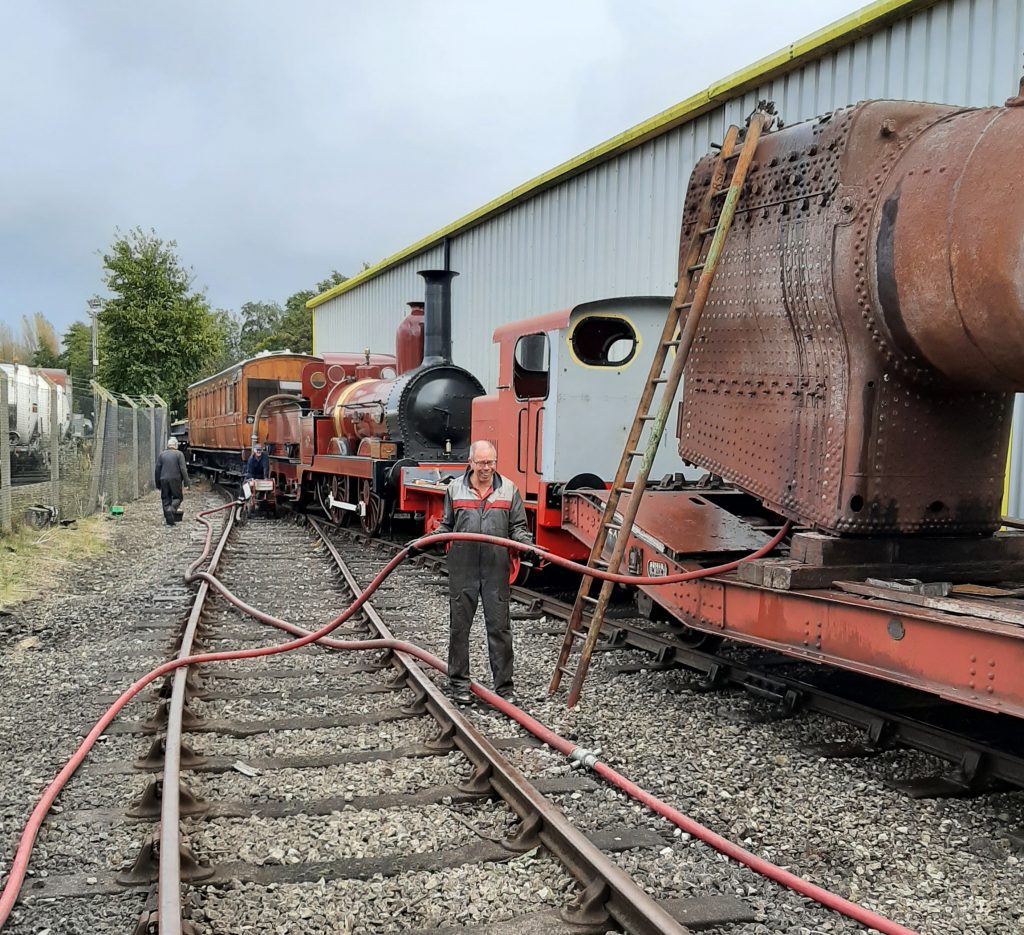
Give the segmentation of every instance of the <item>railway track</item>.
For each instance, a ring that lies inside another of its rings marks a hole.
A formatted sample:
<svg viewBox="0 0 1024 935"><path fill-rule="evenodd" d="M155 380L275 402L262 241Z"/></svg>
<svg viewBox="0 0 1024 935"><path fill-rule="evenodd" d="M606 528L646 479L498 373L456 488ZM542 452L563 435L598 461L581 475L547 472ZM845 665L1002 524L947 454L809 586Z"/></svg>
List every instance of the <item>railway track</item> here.
<svg viewBox="0 0 1024 935"><path fill-rule="evenodd" d="M856 740L808 745L807 751L819 756L846 759L869 759L899 749L918 751L946 762L948 768L916 776L893 778L892 785L913 797L978 794L1010 788L1024 789L1024 740L1014 720L971 709L925 693L843 671L812 666L775 653L737 645L725 645L672 621L653 621L639 617L632 603L611 606L596 651L599 655L634 649L644 656L612 664L608 671L621 674L683 668L699 674L706 692L737 689L768 702L773 710L761 716L782 719L799 711L819 713L856 728L862 735ZM560 637L572 609L572 600L551 589L518 585L512 587L512 597L519 605L515 615L524 620L541 620L531 632ZM339 536L363 543L368 541L362 531L346 528L338 530ZM416 560L423 566L443 570L443 559L425 554ZM372 543L383 552L397 549L399 544L376 538ZM1024 827L1013 835L1024 844Z"/></svg>
<svg viewBox="0 0 1024 935"><path fill-rule="evenodd" d="M559 758L492 714L487 732L473 725L444 697L439 685L402 653L346 653L322 645L283 655L176 670L135 717L114 723L106 732L104 763L85 770L74 802L90 804L50 817L55 824L72 819L83 834L26 890L33 901L57 901L83 920L96 899L138 906L137 933L264 931L278 932L401 931L685 932L684 926L724 925L753 918L751 908L730 895L655 901L615 861L625 855L639 863L665 849L666 835L634 823L594 819L581 831L549 800L579 801L597 797L599 786L585 775L549 767ZM355 578L371 561L358 549L350 567L316 526L252 519L240 525L228 518L209 566L238 597L311 630L335 615L364 583ZM191 603L186 588L169 587L154 596L153 616L138 623L139 643L166 642L180 655L281 641L280 635L237 611L203 582ZM358 618L333 634L338 643L389 634L383 618L368 604ZM185 617L185 626L171 642L171 622ZM411 568L400 589L425 572Z"/></svg>

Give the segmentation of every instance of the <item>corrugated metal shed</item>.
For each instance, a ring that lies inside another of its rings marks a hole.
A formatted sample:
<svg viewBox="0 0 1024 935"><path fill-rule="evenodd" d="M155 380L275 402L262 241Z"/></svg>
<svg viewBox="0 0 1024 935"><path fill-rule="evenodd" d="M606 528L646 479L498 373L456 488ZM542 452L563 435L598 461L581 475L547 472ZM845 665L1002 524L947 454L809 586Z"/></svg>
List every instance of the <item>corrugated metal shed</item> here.
<svg viewBox="0 0 1024 935"><path fill-rule="evenodd" d="M912 99L976 106L999 104L1016 91L1024 46L1024 0L888 0L870 5L833 26L807 38L519 188L313 300L315 349L390 348L406 302L424 294L415 270L442 266L444 239L449 243L451 267L461 273L453 287L453 353L457 362L476 373L488 388L495 386L496 358L490 336L497 325L606 296L671 294L674 283L681 208L690 170L731 123L742 121L761 99L773 100L789 124L868 98ZM1012 462L1008 502L1024 509L1024 443L1020 441ZM1024 409L1018 404L1014 438L1024 439Z"/></svg>

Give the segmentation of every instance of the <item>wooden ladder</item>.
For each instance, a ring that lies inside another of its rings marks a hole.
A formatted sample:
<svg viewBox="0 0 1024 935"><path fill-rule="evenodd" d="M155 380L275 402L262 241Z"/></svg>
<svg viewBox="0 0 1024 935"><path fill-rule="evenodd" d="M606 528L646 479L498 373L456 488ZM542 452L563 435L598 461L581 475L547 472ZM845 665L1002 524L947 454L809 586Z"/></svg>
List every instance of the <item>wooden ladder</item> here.
<svg viewBox="0 0 1024 935"><path fill-rule="evenodd" d="M741 130L732 125L727 132L714 167L710 184L702 203L656 353L618 467L587 564L589 568L619 570L671 409L737 206L739 197L762 132L771 124L773 114L760 108L751 116L740 151L735 150ZM577 703L604 620L614 583L604 581L596 598L591 592L595 578L584 574L566 629L558 660L549 687L549 695L558 690L563 674L573 677L567 704L571 708ZM585 638L575 670L569 664L575 641ZM602 557L610 532L615 534L611 557L606 563ZM622 493L631 494L620 521L615 518ZM631 488L626 482L635 458L642 458ZM729 185L723 187L729 162L735 161ZM672 349L676 350L667 376L664 371ZM721 207L717 223L711 224L718 203ZM583 629L586 611L591 615L588 629ZM656 412L652 414L656 393L661 390ZM643 448L640 439L645 429L649 429Z"/></svg>

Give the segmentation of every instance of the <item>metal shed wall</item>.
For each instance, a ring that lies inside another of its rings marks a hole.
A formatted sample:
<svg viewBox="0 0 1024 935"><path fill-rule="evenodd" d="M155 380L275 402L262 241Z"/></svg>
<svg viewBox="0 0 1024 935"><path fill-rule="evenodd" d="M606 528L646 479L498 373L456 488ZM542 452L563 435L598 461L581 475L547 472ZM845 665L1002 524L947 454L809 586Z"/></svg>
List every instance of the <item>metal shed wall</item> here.
<svg viewBox="0 0 1024 935"><path fill-rule="evenodd" d="M918 9L905 18L878 28L733 98L714 109L512 205L498 215L449 235L451 268L461 272L453 287L453 354L457 362L474 372L490 390L495 386L497 364L491 334L497 325L607 296L669 294L673 291L682 203L691 168L723 135L728 124L742 121L761 99L773 100L786 123L794 123L867 98L911 99L975 106L999 104L1016 92L1024 43L1024 0L946 0ZM415 270L442 266L442 247L438 244L375 275L314 309L314 337L316 350L389 349L406 302L423 296L422 282ZM1022 456L1011 460L1009 503L1024 506L1024 439L1015 446ZM1024 430L1024 417L1019 410L1014 429Z"/></svg>

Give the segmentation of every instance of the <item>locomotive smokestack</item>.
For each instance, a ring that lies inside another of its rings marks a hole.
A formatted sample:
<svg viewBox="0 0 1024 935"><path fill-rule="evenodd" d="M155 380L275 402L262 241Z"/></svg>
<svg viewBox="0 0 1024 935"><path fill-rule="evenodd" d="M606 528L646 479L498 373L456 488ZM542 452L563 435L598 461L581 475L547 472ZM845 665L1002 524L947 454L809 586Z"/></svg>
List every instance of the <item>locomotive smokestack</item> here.
<svg viewBox="0 0 1024 935"><path fill-rule="evenodd" d="M451 363L451 280L459 273L449 270L426 270L418 272L425 280L425 298L423 364Z"/></svg>

